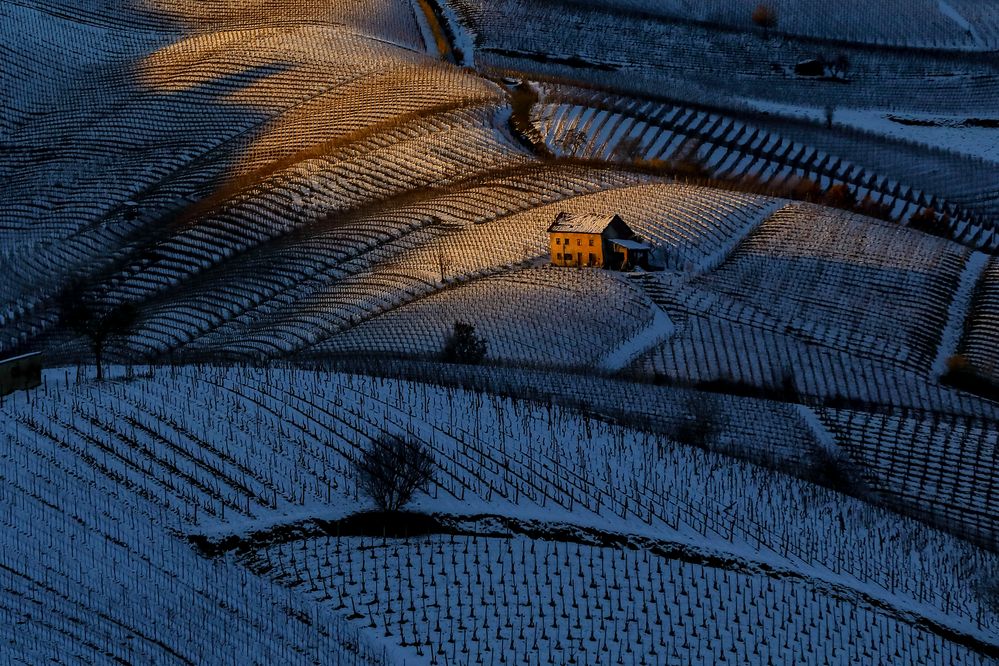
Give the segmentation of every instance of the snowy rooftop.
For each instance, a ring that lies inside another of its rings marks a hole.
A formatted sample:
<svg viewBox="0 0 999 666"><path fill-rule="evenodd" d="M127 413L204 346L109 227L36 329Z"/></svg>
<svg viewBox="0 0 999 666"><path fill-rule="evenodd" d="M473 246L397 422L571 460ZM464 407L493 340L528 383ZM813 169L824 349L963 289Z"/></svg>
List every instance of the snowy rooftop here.
<svg viewBox="0 0 999 666"><path fill-rule="evenodd" d="M618 239L611 239L611 244L630 250L651 250L651 246L648 244L632 240Z"/></svg>
<svg viewBox="0 0 999 666"><path fill-rule="evenodd" d="M549 227L548 232L576 233L600 234L609 226L617 216L613 215L581 214L577 213L560 213L553 224Z"/></svg>

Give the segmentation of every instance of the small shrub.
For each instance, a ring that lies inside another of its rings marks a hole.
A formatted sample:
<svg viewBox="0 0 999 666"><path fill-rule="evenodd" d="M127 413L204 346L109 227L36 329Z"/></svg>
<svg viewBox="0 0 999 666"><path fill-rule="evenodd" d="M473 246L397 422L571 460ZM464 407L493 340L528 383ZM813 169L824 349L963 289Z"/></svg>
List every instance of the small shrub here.
<svg viewBox="0 0 999 666"><path fill-rule="evenodd" d="M848 210L853 209L856 205L856 195L847 185L842 183L833 185L826 191L823 202L829 206Z"/></svg>
<svg viewBox="0 0 999 666"><path fill-rule="evenodd" d="M965 355L955 354L947 359L945 373L939 378L942 384L975 394L986 399L999 402L999 385L994 378L983 374Z"/></svg>
<svg viewBox="0 0 999 666"><path fill-rule="evenodd" d="M922 208L912 215L908 221L908 227L934 235L943 236L947 236L950 222L950 218L947 214L939 215L935 209L931 208Z"/></svg>
<svg viewBox="0 0 999 666"><path fill-rule="evenodd" d="M446 341L443 352L443 360L447 362L467 364L478 364L483 361L487 352L487 342L476 333L473 325L465 322L458 321L454 323L453 331Z"/></svg>
<svg viewBox="0 0 999 666"><path fill-rule="evenodd" d="M353 463L360 488L383 511L396 512L408 503L416 491L427 486L432 482L435 463L430 449L421 443L393 436L384 436L371 442Z"/></svg>
<svg viewBox="0 0 999 666"><path fill-rule="evenodd" d="M642 159L646 151L646 147L640 137L632 137L627 139L620 141L616 147L615 152L621 157L629 161L636 161Z"/></svg>
<svg viewBox="0 0 999 666"><path fill-rule="evenodd" d="M972 364L966 356L960 354L956 354L947 358L946 363L946 368L948 373L956 374L961 373L969 373L973 372Z"/></svg>
<svg viewBox="0 0 999 666"><path fill-rule="evenodd" d="M864 483L851 470L849 460L824 449L820 447L813 455L810 468L805 470L805 478L809 479L818 484L840 492L862 498L868 491Z"/></svg>
<svg viewBox="0 0 999 666"><path fill-rule="evenodd" d="M887 221L891 219L892 207L886 204L878 202L868 193L863 200L857 206L857 211L864 215Z"/></svg>
<svg viewBox="0 0 999 666"><path fill-rule="evenodd" d="M822 190L818 183L808 178L802 178L792 181L789 185L791 195L795 198L807 201L815 201L821 198L822 194Z"/></svg>

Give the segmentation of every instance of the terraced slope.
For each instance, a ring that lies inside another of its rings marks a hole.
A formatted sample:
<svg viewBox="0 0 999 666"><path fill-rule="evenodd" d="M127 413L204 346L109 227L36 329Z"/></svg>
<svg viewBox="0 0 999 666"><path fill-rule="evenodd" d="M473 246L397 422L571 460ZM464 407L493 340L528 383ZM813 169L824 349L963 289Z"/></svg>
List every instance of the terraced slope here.
<svg viewBox="0 0 999 666"><path fill-rule="evenodd" d="M51 365L90 357L86 342L60 322L60 295L74 282L108 308L135 305L138 321L107 350L115 360L325 363L333 359L434 358L454 320L470 320L489 341L488 363L511 369L403 365L490 391L536 396L649 427L656 435L606 426L571 413L408 384L287 371L182 369L137 380L125 370L100 388L49 374L47 391L3 403L9 473L26 508L6 515L8 541L33 517L55 525L74 506L54 490L66 486L83 523L12 544L6 607L38 640L16 643L28 661L84 639L73 629L81 612L101 617L94 643L71 648L79 658L188 662L199 649L222 660L242 659L241 644L281 663L329 653L360 662L383 656L366 641L373 637L409 658L480 654L479 630L512 641L532 618L507 600L542 589L559 605L548 579L570 578L619 605L625 623L603 617L603 646L576 626L608 607L564 608L538 647L556 661L641 648L643 657L714 661L721 653L802 661L816 656L811 632L828 633L832 656L876 661L894 646L901 660L979 663L995 656L995 615L979 572L992 566L997 532L990 430L999 416L995 403L939 383L954 354L993 369L994 261L972 250L994 251L995 166L896 140L866 143L865 135L738 117L746 96L822 104L836 90L848 104L896 105L906 111L992 116L995 65L951 30L946 53L923 53L910 42L881 54L861 38L848 45L855 82L807 81L787 74L794 61L830 44L800 25L774 70L769 36L724 29L704 50L711 27L682 19L672 50L636 43L632 35L676 21L633 14L614 24L609 12L573 3L565 12L593 24L589 32L545 33L546 3L453 3L429 12L409 2L147 2L0 0L0 85L11 94L0 115L0 355L43 348ZM270 528L355 511L359 492L348 465L361 444L385 432L416 434L433 448L442 473L422 507L450 520L425 541L397 545L417 571L383 576L378 596L350 582L355 566L399 567L395 548L308 531L292 544ZM560 211L617 213L652 245L657 272L625 274L547 268L547 227ZM897 222L932 204L952 213L951 240L819 206L677 178L669 162L698 162L716 177L782 185L807 177L824 187L843 183L889 207ZM466 539L517 578L533 574L543 542L526 520L544 519L548 536L569 525L574 566L560 565L510 589L488 575L472 583L448 532L469 536L495 524L459 524L474 512L496 514L505 531ZM444 575L472 590L467 614L442 620L414 600L402 611L397 595L423 595L413 581L446 559L455 563ZM706 606L668 605L688 645L670 643L660 627L633 636L649 606L671 595L705 595ZM91 590L88 568L111 577L115 563L151 581L152 591L127 600L127 584L78 604L69 589ZM239 569L197 558L175 535L226 550L217 537L260 529L265 543L243 543ZM185 604L215 633L176 645L154 618ZM697 451L675 445L699 403L718 410L717 434ZM785 634L760 625L746 635L699 635L712 618L741 626L790 611L797 617ZM460 44L467 68L439 59L432 35L466 36L470 26L479 40ZM15 616L24 595L66 620ZM607 571L629 571L623 591L590 586ZM166 598L174 564L192 572L176 597ZM329 554L361 549L371 556L332 568ZM717 85L719 111L695 99ZM647 539L627 558L612 544ZM807 480L732 461L739 456ZM968 542L931 530L911 517L944 527ZM361 623L340 620L370 601ZM151 621L140 648L126 642ZM907 457L909 434L927 446ZM952 74L926 85L926 69ZM764 592L761 606L735 589ZM841 485L853 500L819 487ZM296 590L288 599L267 579ZM46 566L61 578L48 586Z"/></svg>
<svg viewBox="0 0 999 666"><path fill-rule="evenodd" d="M897 36L897 48L884 48L886 40L879 32L894 21L863 22L866 35L858 40L845 33L838 12L807 11L805 3L795 3L788 16L824 23L819 34L794 35L793 23L786 32L761 30L743 19L738 26L726 27L724 19L702 22L671 14L668 4L647 2L633 11L621 11L619 6L632 0L578 1L542 0L538 2L457 0L462 20L476 37L476 56L479 66L542 73L650 95L661 94L688 99L723 100L729 95L822 106L827 101L839 106L955 111L994 109L997 80L988 46L983 49L934 50L932 42L919 49L920 33L914 30ZM794 65L807 58L830 57L845 54L850 62L847 84L794 76ZM859 21L871 12L889 11L884 3L873 6L852 1L842 12ZM896 23L926 18L929 0L921 0L896 19ZM743 10L748 2L724 3L721 13L741 13L748 20L753 9ZM696 11L711 11L723 2L698 4ZM983 30L995 30L994 19L985 19ZM961 32L956 25L951 34Z"/></svg>
<svg viewBox="0 0 999 666"><path fill-rule="evenodd" d="M993 250L999 245L994 232L997 198L995 165L926 146L894 144L872 132L830 132L798 119L772 119L769 114L732 112L679 103L655 102L563 85L540 84L541 102L533 107L533 121L551 152L568 157L643 165L680 164L710 177L759 188L791 192L808 186L822 193L835 186L847 187L857 201L881 207L886 218L905 223L920 209L931 208L950 217L944 231L964 243Z"/></svg>
<svg viewBox="0 0 999 666"><path fill-rule="evenodd" d="M997 19L990 7L967 1L941 3L934 0L918 0L911 2L896 0L874 3L852 2L845 3L833 11L816 0L795 1L778 0L769 4L777 16L777 25L772 31L780 34L863 43L942 49L985 50L997 44L989 38L997 28ZM752 0L694 2L690 0L671 0L652 2L648 0L598 0L584 4L625 10L641 11L744 30L750 28L753 11L759 3Z"/></svg>
<svg viewBox="0 0 999 666"><path fill-rule="evenodd" d="M246 650L292 662L366 663L387 648L393 659L454 650L505 650L522 629L553 655L633 649L663 656L682 646L698 661L729 650L818 657L830 650L857 655L899 651L901 658L941 663L986 663L999 647L996 615L980 592L995 555L857 500L655 435L601 423L560 408L412 383L313 372L202 368L114 371L111 383L78 382L73 372L49 372L44 389L4 400L1 437L12 507L4 516L5 605L24 624L3 623L17 655L50 655L65 646L85 656L98 648L111 658L190 662L196 649L225 660ZM349 462L366 442L385 433L408 434L428 444L437 462L436 480L415 506L430 517L426 537L400 541L351 536L349 524L332 522L363 508ZM73 633L72 617L91 609L107 621L106 635ZM184 538L215 554L235 549L239 556L204 561ZM795 618L795 630L772 628L768 620L786 612ZM454 580L469 590L459 603L443 582ZM113 576L115 587L87 593L92 581ZM23 613L25 597L56 613ZM183 604L169 625L151 619ZM53 529L22 532L28 518ZM602 626L608 632L603 643L588 638ZM26 631L53 641L25 642ZM556 606L538 607L538 594Z"/></svg>

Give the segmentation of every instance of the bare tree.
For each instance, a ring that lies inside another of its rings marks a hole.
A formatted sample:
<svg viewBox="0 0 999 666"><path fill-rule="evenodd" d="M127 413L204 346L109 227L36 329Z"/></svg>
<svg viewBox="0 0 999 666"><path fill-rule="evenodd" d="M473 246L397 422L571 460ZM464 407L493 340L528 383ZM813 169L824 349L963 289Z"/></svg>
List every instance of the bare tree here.
<svg viewBox="0 0 999 666"><path fill-rule="evenodd" d="M112 338L125 335L134 324L138 316L137 308L134 304L122 301L120 294L122 288L128 281L160 260L162 255L154 248L144 248L117 262L92 281L79 280L66 286L59 295L57 301L60 324L71 331L88 339L94 357L98 382L103 380L103 360L105 349Z"/></svg>
<svg viewBox="0 0 999 666"><path fill-rule="evenodd" d="M353 462L359 486L364 493L369 496L382 511L397 511L409 502L417 490L427 487L433 480L435 464L431 451L423 443L391 435L384 435L369 444Z"/></svg>
<svg viewBox="0 0 999 666"><path fill-rule="evenodd" d="M94 357L98 382L103 380L103 358L107 343L113 336L124 335L134 322L137 315L135 308L129 304L117 304L110 301L107 290L94 291L75 284L64 291L60 297L60 320L63 326L88 339Z"/></svg>
<svg viewBox="0 0 999 666"><path fill-rule="evenodd" d="M438 245L436 257L441 283L445 282L448 273L451 267L449 259L442 245Z"/></svg>
<svg viewBox="0 0 999 666"><path fill-rule="evenodd" d="M561 141L562 149L566 154L575 156L577 152L581 150L588 141L588 137L583 131L576 129L570 129L565 134Z"/></svg>

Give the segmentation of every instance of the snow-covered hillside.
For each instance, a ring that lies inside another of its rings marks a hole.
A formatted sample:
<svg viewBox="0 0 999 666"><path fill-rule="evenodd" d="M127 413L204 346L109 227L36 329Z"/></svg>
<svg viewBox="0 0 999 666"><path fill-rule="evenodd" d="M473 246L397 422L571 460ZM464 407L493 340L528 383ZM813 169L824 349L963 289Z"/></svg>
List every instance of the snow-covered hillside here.
<svg viewBox="0 0 999 666"><path fill-rule="evenodd" d="M999 661L999 151L999 13L977 0L850 1L843 6L776 0L753 21L754 0L0 0L0 554L0 661L13 663L440 664L987 664ZM356 467L372 448L397 439L426 447L435 472L401 513L377 512ZM571 241L607 268L559 268L565 239L550 230L561 214L604 222L602 236ZM26 389L41 358L41 385Z"/></svg>
<svg viewBox="0 0 999 666"><path fill-rule="evenodd" d="M858 500L656 435L605 424L566 409L421 384L315 372L203 368L112 369L112 380L96 384L68 369L47 372L43 389L4 399L2 446L7 493L3 569L9 648L29 660L70 650L85 658L113 657L183 663L203 654L225 662L252 654L258 661L358 663L390 655L431 662L435 655L503 653L514 661L627 651L667 659L679 649L696 662L715 660L721 652L834 663L841 658L895 654L922 663L982 663L999 648L999 621L985 594L996 556ZM387 432L426 441L437 463L436 480L411 508L434 517L424 536L400 541L333 533L337 521L367 507L349 463L370 439ZM190 539L235 556L202 559ZM72 618L95 614L83 630ZM775 617L793 617L795 624L772 625Z"/></svg>

